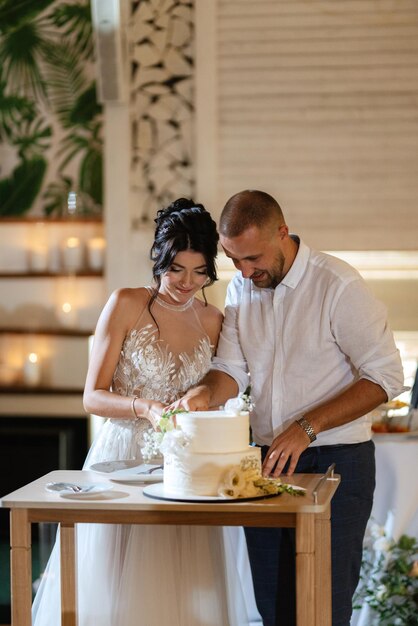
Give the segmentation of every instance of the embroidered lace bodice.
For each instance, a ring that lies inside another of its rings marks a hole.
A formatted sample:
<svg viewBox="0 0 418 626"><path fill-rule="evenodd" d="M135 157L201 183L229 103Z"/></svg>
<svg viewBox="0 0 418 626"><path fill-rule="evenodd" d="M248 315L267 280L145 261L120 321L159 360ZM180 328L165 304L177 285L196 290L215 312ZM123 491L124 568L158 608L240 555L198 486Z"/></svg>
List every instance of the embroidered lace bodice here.
<svg viewBox="0 0 418 626"><path fill-rule="evenodd" d="M188 307L172 307L168 310L158 299L152 306L153 319L146 307L135 326L125 338L116 370L113 378L112 389L122 395L136 395L143 398L156 400L167 404L177 399L191 386L197 383L209 370L212 354L212 349L209 338L202 326L196 312L197 303L193 301Z"/></svg>

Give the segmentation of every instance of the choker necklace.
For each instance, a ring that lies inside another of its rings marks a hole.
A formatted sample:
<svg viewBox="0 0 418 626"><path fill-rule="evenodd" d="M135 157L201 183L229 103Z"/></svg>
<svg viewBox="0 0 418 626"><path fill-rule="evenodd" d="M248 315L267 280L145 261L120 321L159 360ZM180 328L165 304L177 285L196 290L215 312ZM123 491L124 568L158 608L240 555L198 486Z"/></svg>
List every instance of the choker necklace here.
<svg viewBox="0 0 418 626"><path fill-rule="evenodd" d="M157 294L156 300L160 306L169 310L174 311L181 312L185 311L193 305L194 297L193 295L188 301L183 304L177 304L179 305L169 303L167 302L162 298L158 295Z"/></svg>

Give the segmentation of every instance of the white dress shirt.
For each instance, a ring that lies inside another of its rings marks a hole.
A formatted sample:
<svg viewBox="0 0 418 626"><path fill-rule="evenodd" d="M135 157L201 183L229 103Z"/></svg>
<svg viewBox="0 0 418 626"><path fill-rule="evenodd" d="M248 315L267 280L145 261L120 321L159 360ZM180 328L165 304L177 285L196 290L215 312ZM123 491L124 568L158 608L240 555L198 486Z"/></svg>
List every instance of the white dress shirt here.
<svg viewBox="0 0 418 626"><path fill-rule="evenodd" d="M228 286L224 321L213 369L224 371L235 379L241 392L249 383L248 371L251 376L251 394L255 407L251 417L253 440L260 445L270 445L275 437L305 412L337 395L362 377L381 385L390 400L402 392L404 379L400 356L387 323L386 308L374 296L358 272L348 264L332 256L312 250L300 241L298 253L290 269L280 284L274 289L256 287L250 279L243 279L241 272L237 273ZM371 420L367 414L349 423L320 433L313 445L327 445L354 443L365 441L371 438Z"/></svg>

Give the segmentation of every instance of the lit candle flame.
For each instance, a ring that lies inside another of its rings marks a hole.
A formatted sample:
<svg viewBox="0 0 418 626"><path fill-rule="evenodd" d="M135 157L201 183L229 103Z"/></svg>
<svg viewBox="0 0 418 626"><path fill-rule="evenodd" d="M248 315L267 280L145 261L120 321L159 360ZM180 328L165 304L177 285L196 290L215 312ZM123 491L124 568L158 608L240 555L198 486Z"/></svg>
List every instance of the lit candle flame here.
<svg viewBox="0 0 418 626"><path fill-rule="evenodd" d="M80 243L80 241L78 237L69 237L66 241L66 246L69 248L75 248L79 247Z"/></svg>

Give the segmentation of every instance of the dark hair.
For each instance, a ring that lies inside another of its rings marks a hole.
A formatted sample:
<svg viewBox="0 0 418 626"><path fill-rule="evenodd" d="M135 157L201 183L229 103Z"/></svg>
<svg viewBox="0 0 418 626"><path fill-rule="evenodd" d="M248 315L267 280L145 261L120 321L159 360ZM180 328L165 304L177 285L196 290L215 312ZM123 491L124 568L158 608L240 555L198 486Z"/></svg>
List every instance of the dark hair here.
<svg viewBox="0 0 418 626"><path fill-rule="evenodd" d="M227 237L235 237L240 235L246 230L252 226L263 227L273 221L279 221L282 225L284 222L284 217L280 206L276 200L270 195L265 192L257 190L246 190L233 195L227 202L221 214L219 225L219 229L221 234Z"/></svg>
<svg viewBox="0 0 418 626"><path fill-rule="evenodd" d="M159 210L155 220L156 226L154 240L150 253L150 258L154 263L152 271L158 289L161 283L161 275L168 271L178 253L187 250L192 250L203 255L206 263L208 280L205 286L213 284L217 279L216 265L217 247L219 236L216 228L216 224L202 204L197 204L192 199L180 198L170 204L167 208Z"/></svg>

